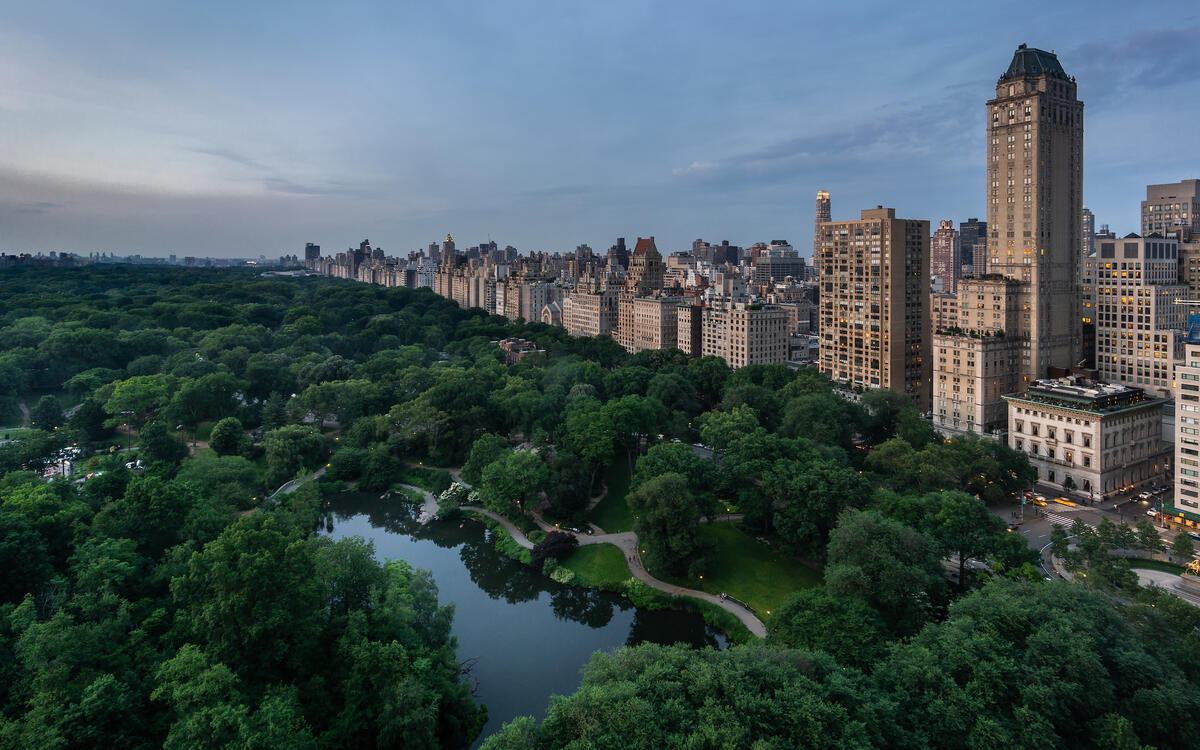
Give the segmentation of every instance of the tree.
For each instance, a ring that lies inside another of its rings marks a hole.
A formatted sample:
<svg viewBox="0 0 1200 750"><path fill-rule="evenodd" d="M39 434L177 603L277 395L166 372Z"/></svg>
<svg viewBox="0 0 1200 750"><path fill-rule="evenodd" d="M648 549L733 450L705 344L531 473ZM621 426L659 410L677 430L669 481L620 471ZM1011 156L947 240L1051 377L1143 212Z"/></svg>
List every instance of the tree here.
<svg viewBox="0 0 1200 750"><path fill-rule="evenodd" d="M712 546L701 536L699 520L704 512L688 488L686 478L677 473L666 473L649 480L627 495L627 503L635 515L635 529L650 567L673 574L696 573L702 572L706 557Z"/></svg>
<svg viewBox="0 0 1200 750"><path fill-rule="evenodd" d="M822 556L829 534L844 508L865 506L871 496L871 488L862 475L837 461L807 456L807 460L778 460L762 480L763 490L770 501L774 527L780 536L793 550L816 559Z"/></svg>
<svg viewBox="0 0 1200 750"><path fill-rule="evenodd" d="M1067 531L1060 524L1056 524L1052 527L1051 534L1051 554L1056 557L1063 557L1068 552L1069 546L1069 537Z"/></svg>
<svg viewBox="0 0 1200 750"><path fill-rule="evenodd" d="M1164 551L1166 547L1157 529L1152 522L1144 518L1139 520L1136 527L1139 545L1144 549L1151 552Z"/></svg>
<svg viewBox="0 0 1200 750"><path fill-rule="evenodd" d="M840 664L865 668L877 661L885 651L885 627L878 614L859 599L833 595L822 586L802 590L792 595L779 609L775 610L767 624L768 638L773 642L791 648L820 651L834 657Z"/></svg>
<svg viewBox="0 0 1200 750"><path fill-rule="evenodd" d="M111 432L105 427L106 414L100 403L95 398L86 398L79 406L68 421L68 426L72 429L78 431L83 439L91 441L101 440Z"/></svg>
<svg viewBox="0 0 1200 750"><path fill-rule="evenodd" d="M170 401L169 410L171 417L194 431L200 422L209 419L218 419L229 415L237 406L236 397L241 385L233 376L226 372L217 372L193 379L185 379L175 391Z"/></svg>
<svg viewBox="0 0 1200 750"><path fill-rule="evenodd" d="M247 516L225 529L218 538L190 556L186 573L172 581L171 590L177 604L187 612L196 636L219 661L236 664L252 673L258 672L264 679L286 679L302 672L307 660L314 657L321 626L319 610L322 600L322 583L308 542L282 531L272 517Z"/></svg>
<svg viewBox="0 0 1200 750"><path fill-rule="evenodd" d="M474 440L467 461L464 465L461 472L464 480L473 485L479 484L482 478L482 473L485 467L500 458L510 450L507 440L503 436L487 433Z"/></svg>
<svg viewBox="0 0 1200 750"><path fill-rule="evenodd" d="M508 517L515 517L522 512L535 509L539 492L544 488L548 478L548 470L540 457L532 453L522 451L508 454L484 468L479 492L485 508Z"/></svg>
<svg viewBox="0 0 1200 750"><path fill-rule="evenodd" d="M129 423L139 427L147 420L152 412L166 404L170 398L169 382L166 375L151 375L149 376L135 376L113 384L110 394L104 404L104 409L110 416L107 426Z"/></svg>
<svg viewBox="0 0 1200 750"><path fill-rule="evenodd" d="M143 427L139 435L139 446L143 454L149 462L162 461L170 463L177 463L187 455L188 449L183 443L172 435L165 424L160 421L151 421Z"/></svg>
<svg viewBox="0 0 1200 750"><path fill-rule="evenodd" d="M241 422L235 417L225 417L214 425L209 438L209 447L220 456L227 456L243 453L248 441Z"/></svg>
<svg viewBox="0 0 1200 750"><path fill-rule="evenodd" d="M328 441L311 426L291 425L269 431L264 436L264 446L268 468L268 479L271 486L276 486L290 479L302 468L313 468L328 457Z"/></svg>
<svg viewBox="0 0 1200 750"><path fill-rule="evenodd" d="M664 442L652 446L637 461L632 484L636 487L662 474L675 473L682 475L687 479L689 489L694 493L710 492L717 472L714 462L701 457L687 444L675 442Z"/></svg>
<svg viewBox="0 0 1200 750"><path fill-rule="evenodd" d="M553 558L560 561L571 554L578 546L578 539L572 534L556 530L549 532L542 541L534 545L531 551L531 565L540 571L546 559Z"/></svg>
<svg viewBox="0 0 1200 750"><path fill-rule="evenodd" d="M949 552L955 553L958 558L958 581L960 589L966 587L965 571L967 558L986 555L994 551L997 545L996 535L1007 533L1003 521L989 511L982 500L960 491L939 493L940 506L934 519L934 538Z"/></svg>
<svg viewBox="0 0 1200 750"><path fill-rule="evenodd" d="M751 407L742 404L728 411L710 411L699 416L695 422L703 444L712 450L714 460L719 460L719 456L727 450L743 436L756 430L759 426L758 418Z"/></svg>
<svg viewBox="0 0 1200 750"><path fill-rule="evenodd" d="M859 598L875 609L894 632L904 634L915 632L943 601L945 585L941 562L934 543L922 534L874 511L847 510L843 513L830 537L825 575L826 585L833 595Z"/></svg>
<svg viewBox="0 0 1200 750"><path fill-rule="evenodd" d="M589 466L591 474L589 486L594 487L596 471L611 458L614 452L615 428L608 415L594 399L580 399L570 405L563 426L565 441L568 448L586 462Z"/></svg>
<svg viewBox="0 0 1200 750"><path fill-rule="evenodd" d="M61 405L56 397L52 395L46 395L41 397L30 412L30 425L36 428L49 431L60 427L65 423Z"/></svg>
<svg viewBox="0 0 1200 750"><path fill-rule="evenodd" d="M1191 558L1195 551L1195 546L1191 538L1186 533L1180 532L1175 535L1171 548L1171 555L1185 559Z"/></svg>
<svg viewBox="0 0 1200 750"><path fill-rule="evenodd" d="M278 391L271 393L264 403L262 411L262 427L267 430L273 429L284 426L287 422L287 415L286 402L284 398Z"/></svg>

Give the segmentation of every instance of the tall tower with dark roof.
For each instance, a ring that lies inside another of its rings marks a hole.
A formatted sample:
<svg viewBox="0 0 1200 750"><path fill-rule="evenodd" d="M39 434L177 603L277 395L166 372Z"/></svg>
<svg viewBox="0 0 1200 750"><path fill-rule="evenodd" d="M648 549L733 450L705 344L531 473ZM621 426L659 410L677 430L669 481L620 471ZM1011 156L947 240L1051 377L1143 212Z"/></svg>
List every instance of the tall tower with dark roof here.
<svg viewBox="0 0 1200 750"><path fill-rule="evenodd" d="M996 85L996 97L986 103L988 232L985 272L1013 278L1026 284L1016 334L1024 340L1020 369L1025 380L1046 377L1048 368L1069 368L1077 364L1082 351L1078 311L1080 284L1078 255L1081 248L1083 104L1077 97L1076 82L1064 70L1055 54L1021 44Z"/></svg>

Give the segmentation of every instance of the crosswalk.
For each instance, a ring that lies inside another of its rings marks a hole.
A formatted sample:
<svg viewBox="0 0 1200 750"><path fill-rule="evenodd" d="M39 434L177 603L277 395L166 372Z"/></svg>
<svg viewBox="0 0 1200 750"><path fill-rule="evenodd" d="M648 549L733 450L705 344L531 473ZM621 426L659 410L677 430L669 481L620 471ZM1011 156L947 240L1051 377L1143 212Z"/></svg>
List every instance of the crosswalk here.
<svg viewBox="0 0 1200 750"><path fill-rule="evenodd" d="M1054 524L1061 525L1069 530L1076 518L1070 518L1054 512L1047 511L1043 511L1042 516ZM1093 524L1087 523L1088 528L1096 529Z"/></svg>

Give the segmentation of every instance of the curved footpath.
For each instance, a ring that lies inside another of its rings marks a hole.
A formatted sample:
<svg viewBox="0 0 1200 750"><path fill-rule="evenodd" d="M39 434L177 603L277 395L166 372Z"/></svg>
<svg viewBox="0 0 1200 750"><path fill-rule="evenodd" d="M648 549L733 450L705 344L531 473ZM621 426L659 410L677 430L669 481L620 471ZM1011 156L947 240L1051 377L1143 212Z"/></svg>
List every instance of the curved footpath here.
<svg viewBox="0 0 1200 750"><path fill-rule="evenodd" d="M612 544L623 552L630 574L655 589L674 596L686 596L709 602L736 616L753 635L763 639L766 635L765 625L751 612L741 605L713 594L679 586L662 581L650 575L642 563L638 548L638 538L633 531L609 534L581 535L549 524L536 514L533 519L544 532L559 531L570 534L576 538L580 545ZM459 509L485 516L499 523L522 548L531 549L534 545L521 530L504 517L481 507L464 505ZM436 499L432 494L418 488L404 485L423 493L425 500L423 511L432 517L437 511ZM447 470L455 481L469 488L470 484L461 478L461 467L422 467ZM731 514L723 516L714 516L712 521L725 520L740 520L742 514Z"/></svg>
<svg viewBox="0 0 1200 750"><path fill-rule="evenodd" d="M734 602L716 595L671 584L653 577L643 566L638 549L638 538L633 531L609 534L582 535L556 527L535 516L534 520L542 530L547 532L558 531L570 534L576 538L580 545L612 544L623 552L630 574L655 589L674 596L686 596L709 602L735 615L752 634L760 638L766 637L765 625L753 613ZM474 506L459 506L464 510L481 514L499 522L519 545L526 548L532 548L532 544L523 532L505 518L488 510Z"/></svg>

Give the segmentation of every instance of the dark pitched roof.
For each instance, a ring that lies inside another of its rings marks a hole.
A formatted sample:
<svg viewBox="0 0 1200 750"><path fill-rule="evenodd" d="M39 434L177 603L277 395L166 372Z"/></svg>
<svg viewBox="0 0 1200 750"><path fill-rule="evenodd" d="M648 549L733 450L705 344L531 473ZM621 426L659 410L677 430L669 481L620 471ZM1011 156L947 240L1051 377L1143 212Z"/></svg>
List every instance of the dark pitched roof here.
<svg viewBox="0 0 1200 750"><path fill-rule="evenodd" d="M1065 80L1069 78L1054 53L1030 47L1022 43L1016 50L1012 61L1007 71L1001 76L1000 80L1039 76L1044 75Z"/></svg>
<svg viewBox="0 0 1200 750"><path fill-rule="evenodd" d="M644 255L651 249L657 250L654 244L654 237L644 238L639 237L634 250L634 255Z"/></svg>

